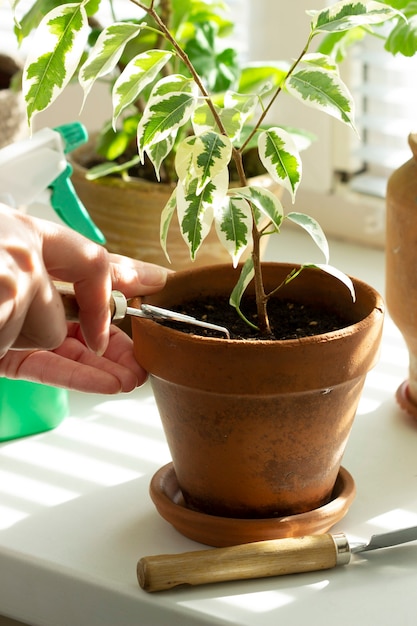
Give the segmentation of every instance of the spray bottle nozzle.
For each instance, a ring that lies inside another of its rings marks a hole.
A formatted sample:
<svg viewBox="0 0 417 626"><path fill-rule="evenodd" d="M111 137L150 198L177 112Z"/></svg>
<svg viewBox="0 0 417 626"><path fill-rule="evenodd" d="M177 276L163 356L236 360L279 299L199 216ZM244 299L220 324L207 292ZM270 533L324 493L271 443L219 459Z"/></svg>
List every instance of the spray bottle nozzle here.
<svg viewBox="0 0 417 626"><path fill-rule="evenodd" d="M86 209L78 197L70 179L72 168L68 163L65 155L86 142L88 137L85 127L78 122L60 126L54 129L44 128L37 132L30 138L8 145L0 150L0 200L16 207L29 205L35 202L49 202L58 215L66 224L97 243L105 243L104 236L91 219ZM48 188L52 192L47 199L43 199Z"/></svg>

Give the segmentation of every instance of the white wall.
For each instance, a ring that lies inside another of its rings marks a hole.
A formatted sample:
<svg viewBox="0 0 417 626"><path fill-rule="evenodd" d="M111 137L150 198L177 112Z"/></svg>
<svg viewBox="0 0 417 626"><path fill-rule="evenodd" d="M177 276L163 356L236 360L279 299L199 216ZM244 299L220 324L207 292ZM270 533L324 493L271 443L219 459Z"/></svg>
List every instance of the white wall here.
<svg viewBox="0 0 417 626"><path fill-rule="evenodd" d="M250 43L249 47L251 60L286 60L290 61L299 56L308 38L310 19L305 10L313 8L320 9L326 5L326 0L297 0L291 3L286 0L257 0L256 3L250 3ZM333 122L329 117L296 101L285 94L278 97L272 120L276 123L303 128L315 134L318 139L303 155L303 189L330 190L332 186L332 132Z"/></svg>

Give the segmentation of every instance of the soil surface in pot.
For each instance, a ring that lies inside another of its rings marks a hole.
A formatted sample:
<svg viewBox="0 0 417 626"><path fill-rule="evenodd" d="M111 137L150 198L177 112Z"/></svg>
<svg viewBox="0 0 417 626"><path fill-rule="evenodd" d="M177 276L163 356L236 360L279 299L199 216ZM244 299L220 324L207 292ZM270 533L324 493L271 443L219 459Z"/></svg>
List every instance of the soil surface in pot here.
<svg viewBox="0 0 417 626"><path fill-rule="evenodd" d="M266 338L278 340L294 339L328 333L350 325L354 321L334 311L327 310L320 306L314 307L287 300L273 299L269 302L268 311L273 335ZM229 304L228 299L217 298L213 299L205 299L191 300L177 307L171 306L172 310L192 316L200 320L226 327L229 331L232 339L241 339L254 340L265 339L241 319L234 308ZM163 322L166 326L194 334L199 334L203 336L217 337L220 335L212 330L168 322ZM249 320L256 325L257 317L254 299L246 302L242 310Z"/></svg>

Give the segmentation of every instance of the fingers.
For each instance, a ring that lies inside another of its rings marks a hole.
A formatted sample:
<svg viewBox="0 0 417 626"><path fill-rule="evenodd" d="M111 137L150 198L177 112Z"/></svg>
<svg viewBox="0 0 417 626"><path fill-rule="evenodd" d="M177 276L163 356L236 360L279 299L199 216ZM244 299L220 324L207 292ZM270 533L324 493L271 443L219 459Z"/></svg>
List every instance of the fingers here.
<svg viewBox="0 0 417 626"><path fill-rule="evenodd" d="M105 356L99 357L90 351L76 336L80 333L78 324L69 324L69 336L56 351L34 351L26 352L10 351L0 362L0 375L12 378L30 380L83 392L103 394L114 394L131 391L145 382L147 374L136 362L133 357L131 341L120 329L112 327L109 346Z"/></svg>
<svg viewBox="0 0 417 626"><path fill-rule="evenodd" d="M2 224L0 256L0 356L12 348L54 348L62 342L66 334L66 324L62 304L52 288L49 277L42 262L42 242L38 235L17 212L0 206L0 217Z"/></svg>
<svg viewBox="0 0 417 626"><path fill-rule="evenodd" d="M10 348L17 350L57 348L64 341L67 328L62 302L52 283L51 278L73 283L79 309L79 320L85 344L97 355L104 355L109 345L110 313L109 306L112 288L121 290L127 298L148 294L162 289L170 272L164 268L134 260L118 255L110 255L105 249L65 226L28 216L0 204L0 218L2 222L2 245L0 249L0 358L4 356ZM131 346L124 346L131 356L119 355L119 360L126 359L126 368L130 368L142 381L144 375L133 359Z"/></svg>
<svg viewBox="0 0 417 626"><path fill-rule="evenodd" d="M141 296L157 292L164 287L168 276L172 271L154 264L147 263L120 255L110 254L110 260L113 288L121 291L127 298L131 298L135 296Z"/></svg>
<svg viewBox="0 0 417 626"><path fill-rule="evenodd" d="M42 229L43 245L43 257L45 265L50 275L57 279L73 283L79 309L79 319L85 341L88 347L94 352L99 355L103 354L107 347L108 343L110 320L110 311L109 306L112 284L109 256L106 250L73 231L62 226L48 222L37 220L38 225Z"/></svg>
<svg viewBox="0 0 417 626"><path fill-rule="evenodd" d="M38 289L32 300L28 309L21 315L14 316L11 326L20 325L19 333L11 348L20 350L35 349L53 349L60 345L65 339L67 332L67 327L62 302L60 297L50 282L47 276L42 284L42 288ZM13 334L18 334L15 330Z"/></svg>

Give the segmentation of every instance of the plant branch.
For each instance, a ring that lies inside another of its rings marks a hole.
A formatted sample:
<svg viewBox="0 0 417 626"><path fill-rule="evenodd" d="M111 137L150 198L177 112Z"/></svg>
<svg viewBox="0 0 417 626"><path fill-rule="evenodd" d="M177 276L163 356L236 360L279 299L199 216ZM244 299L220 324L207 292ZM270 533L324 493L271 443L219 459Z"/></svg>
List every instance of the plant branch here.
<svg viewBox="0 0 417 626"><path fill-rule="evenodd" d="M180 46L172 35L167 25L163 21L153 7L154 3L153 1L149 8L136 0L130 0L135 4L144 10L149 15L153 18L166 39L170 42L177 54L179 56L190 72L203 97L205 98L210 109L221 134L222 134L227 136L227 132L217 111L199 75L190 61L188 56Z"/></svg>
<svg viewBox="0 0 417 626"><path fill-rule="evenodd" d="M258 119L252 131L246 139L240 149L243 151L252 139L255 134L271 109L278 96L284 88L282 82L276 89L267 106L263 110ZM303 58L307 54L312 38L311 33L307 42L298 58L294 61L292 65L288 71L283 82L284 84L293 73Z"/></svg>

